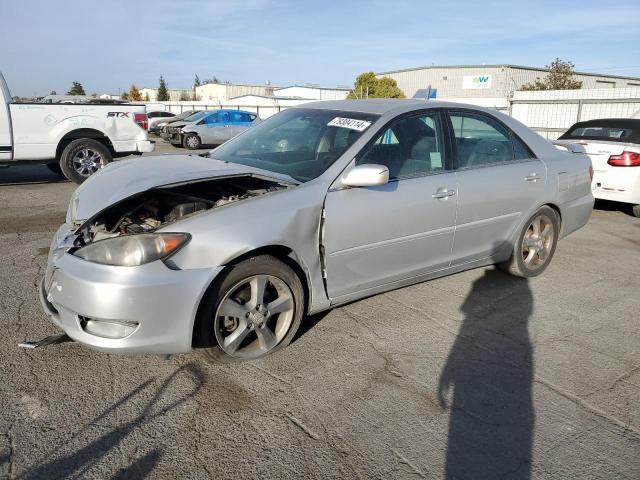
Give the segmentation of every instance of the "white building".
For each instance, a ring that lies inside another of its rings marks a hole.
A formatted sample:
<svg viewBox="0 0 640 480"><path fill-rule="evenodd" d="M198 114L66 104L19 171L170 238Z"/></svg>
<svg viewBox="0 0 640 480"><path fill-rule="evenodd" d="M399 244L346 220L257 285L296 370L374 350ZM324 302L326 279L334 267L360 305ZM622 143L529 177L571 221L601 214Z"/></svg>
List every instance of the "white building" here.
<svg viewBox="0 0 640 480"><path fill-rule="evenodd" d="M311 100L342 100L346 98L350 90L342 88L333 88L310 86L301 86L296 85L274 89L274 96L300 98Z"/></svg>
<svg viewBox="0 0 640 480"><path fill-rule="evenodd" d="M230 83L210 83L196 87L196 94L197 100L205 102L224 103L233 98L248 95L257 95L270 96L274 94L275 87L271 85L232 84Z"/></svg>
<svg viewBox="0 0 640 480"><path fill-rule="evenodd" d="M168 89L169 101L193 100L193 89ZM158 100L158 88L150 88L146 87L139 90L141 94L143 100L146 100L148 95L148 101L154 102Z"/></svg>

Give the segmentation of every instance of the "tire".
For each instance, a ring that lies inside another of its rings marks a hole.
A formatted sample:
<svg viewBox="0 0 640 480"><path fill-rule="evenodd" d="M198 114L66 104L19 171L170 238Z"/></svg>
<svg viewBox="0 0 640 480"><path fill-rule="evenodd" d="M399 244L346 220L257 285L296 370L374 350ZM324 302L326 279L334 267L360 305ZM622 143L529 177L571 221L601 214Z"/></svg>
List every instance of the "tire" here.
<svg viewBox="0 0 640 480"><path fill-rule="evenodd" d="M182 144L184 148L191 150L195 150L201 148L201 139L196 133L191 133L184 136Z"/></svg>
<svg viewBox="0 0 640 480"><path fill-rule="evenodd" d="M60 160L60 164L61 170L65 177L77 184L81 184L94 173L107 164L112 161L112 154L103 144L96 140L90 139L79 139L73 141L66 146L63 151Z"/></svg>
<svg viewBox="0 0 640 480"><path fill-rule="evenodd" d="M46 164L50 171L58 175L64 176L62 175L64 175L58 162L54 162L56 163L50 163Z"/></svg>
<svg viewBox="0 0 640 480"><path fill-rule="evenodd" d="M514 276L528 278L540 275L547 267L554 255L560 230L560 221L557 212L549 207L543 206L527 220L516 242L510 260L497 265L500 269ZM547 228L551 228L547 234L543 234Z"/></svg>
<svg viewBox="0 0 640 480"><path fill-rule="evenodd" d="M633 205L632 208L632 213L634 217L640 218L640 205Z"/></svg>
<svg viewBox="0 0 640 480"><path fill-rule="evenodd" d="M234 362L252 360L276 352L289 344L299 328L304 312L304 290L300 279L292 269L281 261L271 255L261 255L246 260L230 267L223 276L212 285L207 292L200 309L199 317L194 328L194 346L211 346L206 353L216 362ZM252 293L261 291L256 286L264 284L263 303L259 303L259 296ZM274 314L269 308L280 310Z"/></svg>

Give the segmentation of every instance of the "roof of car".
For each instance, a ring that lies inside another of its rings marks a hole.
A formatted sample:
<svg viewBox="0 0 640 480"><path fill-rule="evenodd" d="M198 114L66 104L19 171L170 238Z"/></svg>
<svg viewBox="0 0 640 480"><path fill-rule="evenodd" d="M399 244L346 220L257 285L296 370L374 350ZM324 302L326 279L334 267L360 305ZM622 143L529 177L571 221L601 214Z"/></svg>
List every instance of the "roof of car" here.
<svg viewBox="0 0 640 480"><path fill-rule="evenodd" d="M367 99L365 100L346 100L320 101L304 104L292 108L307 108L333 110L340 110L364 113L378 114L380 115L391 112L402 113L400 112L428 108L447 107L454 108L467 107L479 110L485 110L484 108L473 105L468 105L459 103L419 99Z"/></svg>

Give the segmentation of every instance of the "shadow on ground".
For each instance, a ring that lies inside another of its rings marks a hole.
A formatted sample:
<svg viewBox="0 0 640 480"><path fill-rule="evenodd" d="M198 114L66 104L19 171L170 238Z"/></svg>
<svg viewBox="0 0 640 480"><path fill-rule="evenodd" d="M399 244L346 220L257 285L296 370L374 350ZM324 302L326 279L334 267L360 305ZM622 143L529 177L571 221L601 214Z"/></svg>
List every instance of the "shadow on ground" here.
<svg viewBox="0 0 640 480"><path fill-rule="evenodd" d="M33 184L52 183L60 183L69 182L64 176L54 173L45 165L38 164L36 165L18 165L7 167L0 167L0 186L5 185Z"/></svg>
<svg viewBox="0 0 640 480"><path fill-rule="evenodd" d="M450 414L445 473L446 479L477 478L530 478L534 416L532 393L533 368L532 349L528 333L528 322L533 310L533 297L526 279L514 278L496 270L487 270L484 276L475 281L461 308L464 320L439 379L438 394L442 406L449 409Z"/></svg>
<svg viewBox="0 0 640 480"><path fill-rule="evenodd" d="M125 415L134 410L138 410L140 399L153 388L154 379L147 380L89 422L62 445L48 455L50 459L30 469L18 477L22 479L65 478L78 475L82 476L86 469L99 462L112 450L116 448L135 430L163 416L192 398L204 384L205 376L200 367L192 363L179 368L163 381L148 401L143 402L141 410L130 420L120 425L83 447L65 455L59 455L59 452L89 427L98 424L111 414L120 409ZM155 467L163 456L162 449L155 448L118 471L113 478L145 478ZM174 385L178 378L184 375L190 376L193 386L186 390ZM168 396L179 391L177 400L166 403Z"/></svg>

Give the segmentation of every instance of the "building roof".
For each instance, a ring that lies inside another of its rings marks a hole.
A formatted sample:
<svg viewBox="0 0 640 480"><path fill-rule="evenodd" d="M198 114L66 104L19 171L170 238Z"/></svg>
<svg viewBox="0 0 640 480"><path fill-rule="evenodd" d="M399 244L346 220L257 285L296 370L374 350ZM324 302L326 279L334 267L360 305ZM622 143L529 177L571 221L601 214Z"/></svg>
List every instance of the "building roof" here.
<svg viewBox="0 0 640 480"><path fill-rule="evenodd" d="M279 90L290 88L305 88L323 90L348 91L352 90L348 88L334 87L324 87L320 86L304 85L288 85L290 86L280 87L274 87L274 89Z"/></svg>
<svg viewBox="0 0 640 480"><path fill-rule="evenodd" d="M249 97L253 97L264 98L272 100L308 100L310 99L296 96L274 96L255 94L245 94L238 96L229 98L229 101L242 98Z"/></svg>
<svg viewBox="0 0 640 480"><path fill-rule="evenodd" d="M376 73L376 75L382 75L429 69L441 69L445 68L452 69L475 68L505 68L525 70L545 72L549 72L549 69L545 68L525 66L512 64L462 64L460 65L434 65L395 70ZM583 72L575 71L573 74L622 79L635 80L640 80L640 77L634 77Z"/></svg>

